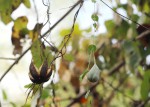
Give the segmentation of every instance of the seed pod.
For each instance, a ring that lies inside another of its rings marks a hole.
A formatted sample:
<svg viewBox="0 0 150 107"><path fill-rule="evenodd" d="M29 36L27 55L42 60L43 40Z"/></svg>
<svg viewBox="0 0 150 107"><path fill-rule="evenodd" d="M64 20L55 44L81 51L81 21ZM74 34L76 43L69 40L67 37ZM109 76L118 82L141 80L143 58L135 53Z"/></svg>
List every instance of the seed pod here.
<svg viewBox="0 0 150 107"><path fill-rule="evenodd" d="M96 64L94 64L92 68L90 70L87 75L88 80L91 82L97 82L99 80L100 76L100 70Z"/></svg>
<svg viewBox="0 0 150 107"><path fill-rule="evenodd" d="M45 60L43 64L41 65L39 69L32 63L34 62L31 62L29 70L30 70L29 75L30 80L34 83L39 84L43 83L48 81L52 73L52 69L50 68L48 68L48 62Z"/></svg>

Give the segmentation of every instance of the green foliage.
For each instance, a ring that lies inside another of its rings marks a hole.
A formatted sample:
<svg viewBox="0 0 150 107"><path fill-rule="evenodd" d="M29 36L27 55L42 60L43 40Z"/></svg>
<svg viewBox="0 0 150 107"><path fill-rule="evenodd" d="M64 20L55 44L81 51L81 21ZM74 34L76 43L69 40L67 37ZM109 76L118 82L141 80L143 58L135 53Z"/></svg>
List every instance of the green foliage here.
<svg viewBox="0 0 150 107"><path fill-rule="evenodd" d="M3 98L5 100L7 100L7 95L5 91L6 90L2 90Z"/></svg>
<svg viewBox="0 0 150 107"><path fill-rule="evenodd" d="M86 69L86 71L85 69L81 75L80 74L79 80L82 81L85 76L89 71Z"/></svg>
<svg viewBox="0 0 150 107"><path fill-rule="evenodd" d="M38 68L42 65L45 60L49 61L48 62L48 64L49 66L52 60L52 56L50 52L50 49L49 48L44 46L44 45L41 41L37 39L37 40L33 42L31 49L31 50L33 61L36 67Z"/></svg>
<svg viewBox="0 0 150 107"><path fill-rule="evenodd" d="M11 15L12 11L12 8L11 10L10 6L12 2L12 0L6 0L8 1L4 0L0 0L0 10L1 14L0 12L1 18L1 20L6 24L8 24L12 19L10 15Z"/></svg>
<svg viewBox="0 0 150 107"><path fill-rule="evenodd" d="M7 24L12 21L11 15L14 10L18 8L21 3L24 3L25 6L29 8L30 8L30 4L29 0L22 0L24 1L18 0L0 0L0 12L1 20L6 24Z"/></svg>
<svg viewBox="0 0 150 107"><path fill-rule="evenodd" d="M109 33L109 36L112 37L113 35L114 38L121 39L125 38L127 34L127 32L129 28L129 24L124 20L121 21L120 25L116 25L114 21L113 20L109 20L105 22L106 27Z"/></svg>
<svg viewBox="0 0 150 107"><path fill-rule="evenodd" d="M138 7L138 9L144 13L144 12L148 14L150 13L150 5L149 7L150 1L148 0L132 0L132 2L136 4Z"/></svg>
<svg viewBox="0 0 150 107"><path fill-rule="evenodd" d="M88 48L88 53L90 54L95 52L96 50L96 46L92 44L93 45L89 45Z"/></svg>
<svg viewBox="0 0 150 107"><path fill-rule="evenodd" d="M141 85L141 90L140 93L141 91L141 96L143 100L147 100L150 90L150 71L146 71L144 75L144 78Z"/></svg>
<svg viewBox="0 0 150 107"><path fill-rule="evenodd" d="M28 8L30 8L31 7L30 2L30 0L22 0L22 3Z"/></svg>
<svg viewBox="0 0 150 107"><path fill-rule="evenodd" d="M44 99L48 98L50 96L49 93L49 89L43 89L41 98Z"/></svg>
<svg viewBox="0 0 150 107"><path fill-rule="evenodd" d="M136 68L139 64L141 60L141 56L139 52L139 50L137 46L134 42L130 41L125 41L124 40L123 47L126 57L125 56L126 60L125 58L127 64L129 65L130 70L132 70Z"/></svg>
<svg viewBox="0 0 150 107"><path fill-rule="evenodd" d="M45 105L41 106L49 106L53 105L54 101L57 106L66 107L71 101L75 99L84 91L84 97L76 100L80 103L74 106L78 107L82 106L89 107L105 106L110 107L136 107L136 106L131 98L137 101L144 103L148 98L150 91L150 73L149 66L146 62L146 59L150 52L150 48L149 45L145 47L142 45L141 40L135 39L141 34L137 32L138 25L133 22L140 22L140 24L145 25L145 23L149 25L150 8L149 4L149 0L133 0L124 4L121 3L116 0L115 5L114 10L122 9L126 11L126 17L132 20L129 20L124 17L120 16L115 14L113 18L105 21L106 32L102 34L98 28L101 23L99 23L98 11L90 15L93 22L92 27L85 29L81 29L79 24L75 24L74 30L65 47L66 51L59 63L55 63L54 58L57 53L61 48L63 44L62 44L57 47L55 46L57 51L51 51L51 47L43 44L50 40L39 39L43 25L42 23L37 23L32 31L27 28L28 20L29 19L25 16L18 17L15 21L11 17L11 15L20 5L22 3L28 8L30 8L30 0L0 0L0 11L1 21L6 24L12 21L14 22L12 29L12 35L11 37L12 43L15 47L14 51L14 55L22 53L22 49L24 46L22 40L25 41L31 38L31 50L32 60L37 68L41 66L46 59L47 59L49 67L53 60L53 63L56 68L54 71L58 71L59 76L59 80L56 84L52 83L47 85L43 88L40 103ZM59 32L60 36L64 41L60 41L60 43L64 43L66 35L70 34L71 30L70 28L64 28ZM33 83L23 86L29 90L33 91L33 96L40 86L36 84L33 90ZM7 101L9 99L5 90L2 90L3 99ZM89 88L96 82L100 83L95 88L91 90ZM95 40L88 37L88 35L93 35L93 27L95 31L94 34L96 39ZM133 11L137 6L140 15ZM18 106L10 101L10 104L15 107ZM91 0L92 3L96 3L98 0ZM150 42L149 38L146 38L146 42ZM31 105L25 105L28 107Z"/></svg>
<svg viewBox="0 0 150 107"><path fill-rule="evenodd" d="M23 53L22 52L22 48L21 41L20 40L25 38L25 34L26 36L29 32L29 29L28 31L27 26L28 20L26 16L21 16L23 17L19 17L14 21L14 25L12 29L12 34L11 39L12 43L15 47L13 53L14 55L19 54Z"/></svg>
<svg viewBox="0 0 150 107"><path fill-rule="evenodd" d="M94 3L96 3L96 0L90 0Z"/></svg>
<svg viewBox="0 0 150 107"><path fill-rule="evenodd" d="M25 85L24 88L30 88L32 85L32 83Z"/></svg>
<svg viewBox="0 0 150 107"><path fill-rule="evenodd" d="M107 20L106 22L105 20L105 25L107 30L109 34L110 37L114 32L115 30L115 24L113 20Z"/></svg>
<svg viewBox="0 0 150 107"><path fill-rule="evenodd" d="M98 18L97 14L93 14L91 17L93 21L94 21L98 22L99 18Z"/></svg>

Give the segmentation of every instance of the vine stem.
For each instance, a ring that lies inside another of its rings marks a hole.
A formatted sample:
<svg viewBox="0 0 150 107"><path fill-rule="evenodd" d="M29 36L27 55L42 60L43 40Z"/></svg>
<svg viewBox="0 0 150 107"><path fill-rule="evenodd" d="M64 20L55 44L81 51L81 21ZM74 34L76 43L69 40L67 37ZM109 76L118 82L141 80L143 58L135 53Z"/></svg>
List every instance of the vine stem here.
<svg viewBox="0 0 150 107"><path fill-rule="evenodd" d="M12 58L0 57L0 60L16 60L16 58Z"/></svg>
<svg viewBox="0 0 150 107"><path fill-rule="evenodd" d="M61 18L49 29L39 38L43 38L45 36L59 24L62 20L72 12L75 8L76 7L81 3L84 1L82 0L80 0L74 4ZM18 63L19 60L31 49L31 46L25 50L15 61L4 73L1 77L0 79L0 83L2 80L5 76L13 67L16 63Z"/></svg>

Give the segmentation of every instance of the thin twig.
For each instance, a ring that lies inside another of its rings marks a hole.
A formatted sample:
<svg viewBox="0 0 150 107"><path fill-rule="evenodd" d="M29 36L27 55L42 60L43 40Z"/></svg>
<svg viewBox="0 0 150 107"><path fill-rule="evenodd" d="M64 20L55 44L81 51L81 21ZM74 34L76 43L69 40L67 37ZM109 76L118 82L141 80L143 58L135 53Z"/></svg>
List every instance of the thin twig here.
<svg viewBox="0 0 150 107"><path fill-rule="evenodd" d="M37 102L36 107L40 107L40 101L42 94L43 84L40 84L39 87L40 88L39 91L39 97L37 98Z"/></svg>
<svg viewBox="0 0 150 107"><path fill-rule="evenodd" d="M12 58L0 57L0 60L16 60L18 58Z"/></svg>
<svg viewBox="0 0 150 107"><path fill-rule="evenodd" d="M108 75L110 76L114 74L116 72L123 66L125 65L125 61L120 61L122 62L116 63L118 64L114 66L110 71Z"/></svg>
<svg viewBox="0 0 150 107"><path fill-rule="evenodd" d="M146 100L137 106L138 107L145 107L146 104L150 101L150 97L148 97L147 100Z"/></svg>
<svg viewBox="0 0 150 107"><path fill-rule="evenodd" d="M51 62L51 66L55 60L60 57L64 57L63 56L66 52L66 46L71 37L72 33L73 33L76 20L79 12L83 4L83 1L81 0L82 2L81 1L80 6L74 16L73 24L71 30L69 34L65 35L64 39L63 40L63 45L60 50L59 52L58 50L58 52L54 58Z"/></svg>
<svg viewBox="0 0 150 107"><path fill-rule="evenodd" d="M41 36L41 38L45 36L59 24L64 18L70 14L70 12L72 12L75 8L77 6L82 2L84 1L80 0L76 3L75 4L75 5L66 12L54 25ZM13 67L27 52L31 49L31 45L28 49L25 49L27 50L23 52L20 56L21 57L18 57L16 61L6 70L2 76L1 75L0 82L1 82L4 77Z"/></svg>
<svg viewBox="0 0 150 107"><path fill-rule="evenodd" d="M147 31L142 32L140 35L136 37L136 40L138 40L148 35L149 34L150 36L150 30L145 30Z"/></svg>
<svg viewBox="0 0 150 107"><path fill-rule="evenodd" d="M115 87L110 83L103 78L101 78L101 80L110 86L113 90L114 91L121 93L124 97L128 98L133 101L136 101L134 99L129 96L125 94L120 90L119 89L122 84L123 86L123 82L125 82L126 78L127 80L128 74L126 77L122 79L116 87Z"/></svg>
<svg viewBox="0 0 150 107"><path fill-rule="evenodd" d="M131 19L119 13L115 10L102 0L100 0L100 1L113 11L117 14L126 19L131 21L136 24L148 30L150 30L150 29L145 26L142 25Z"/></svg>
<svg viewBox="0 0 150 107"><path fill-rule="evenodd" d="M1 75L0 82L1 82L5 75L12 69L15 64L17 64L20 59L29 51L31 47L29 47L26 51L22 52L24 53L20 55L10 67L6 70L2 76Z"/></svg>
<svg viewBox="0 0 150 107"><path fill-rule="evenodd" d="M36 19L38 23L39 19L37 7L35 1L36 0L33 0L34 7L35 9L36 17L38 19Z"/></svg>
<svg viewBox="0 0 150 107"><path fill-rule="evenodd" d="M74 104L80 101L81 98L86 95L87 91L84 92L80 95L72 100L71 103L66 106L66 107L70 107ZM100 83L98 82L96 83L88 89L90 90L91 91L96 88L96 86Z"/></svg>

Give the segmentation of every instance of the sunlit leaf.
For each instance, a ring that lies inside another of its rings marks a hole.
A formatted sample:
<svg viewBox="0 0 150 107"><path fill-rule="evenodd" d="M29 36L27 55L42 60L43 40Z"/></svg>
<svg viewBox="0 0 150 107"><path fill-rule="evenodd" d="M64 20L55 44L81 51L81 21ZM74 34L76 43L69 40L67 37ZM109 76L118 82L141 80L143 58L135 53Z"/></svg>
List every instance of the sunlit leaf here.
<svg viewBox="0 0 150 107"><path fill-rule="evenodd" d="M2 90L3 99L6 100L7 100L7 95L5 91L6 90Z"/></svg>
<svg viewBox="0 0 150 107"><path fill-rule="evenodd" d="M27 28L27 26L28 20L26 16L22 16L18 18L14 21L14 25L12 29L12 34L11 39L12 43L15 47L14 48L13 54L16 55L17 54L21 54L22 52L22 48L21 41L20 40L24 38L25 38L26 34L30 33L29 32Z"/></svg>
<svg viewBox="0 0 150 107"><path fill-rule="evenodd" d="M19 7L22 2L27 6L25 7L28 7L29 9L30 5L30 1L28 0L22 0L24 1L18 0L0 0L0 12L1 20L6 24L7 24L11 21L12 21L11 15L13 11L14 11Z"/></svg>
<svg viewBox="0 0 150 107"><path fill-rule="evenodd" d="M13 7L13 11L17 8L18 8L21 3L21 0L12 0L12 5L11 6Z"/></svg>
<svg viewBox="0 0 150 107"><path fill-rule="evenodd" d="M30 2L30 0L22 0L22 1L27 8L30 8L31 7Z"/></svg>
<svg viewBox="0 0 150 107"><path fill-rule="evenodd" d="M63 36L64 36L70 33L70 29L62 29L64 30L60 31L60 35Z"/></svg>
<svg viewBox="0 0 150 107"><path fill-rule="evenodd" d="M1 20L6 24L8 24L12 19L10 15L11 15L12 11L11 4L12 6L12 0L0 0L0 12Z"/></svg>

